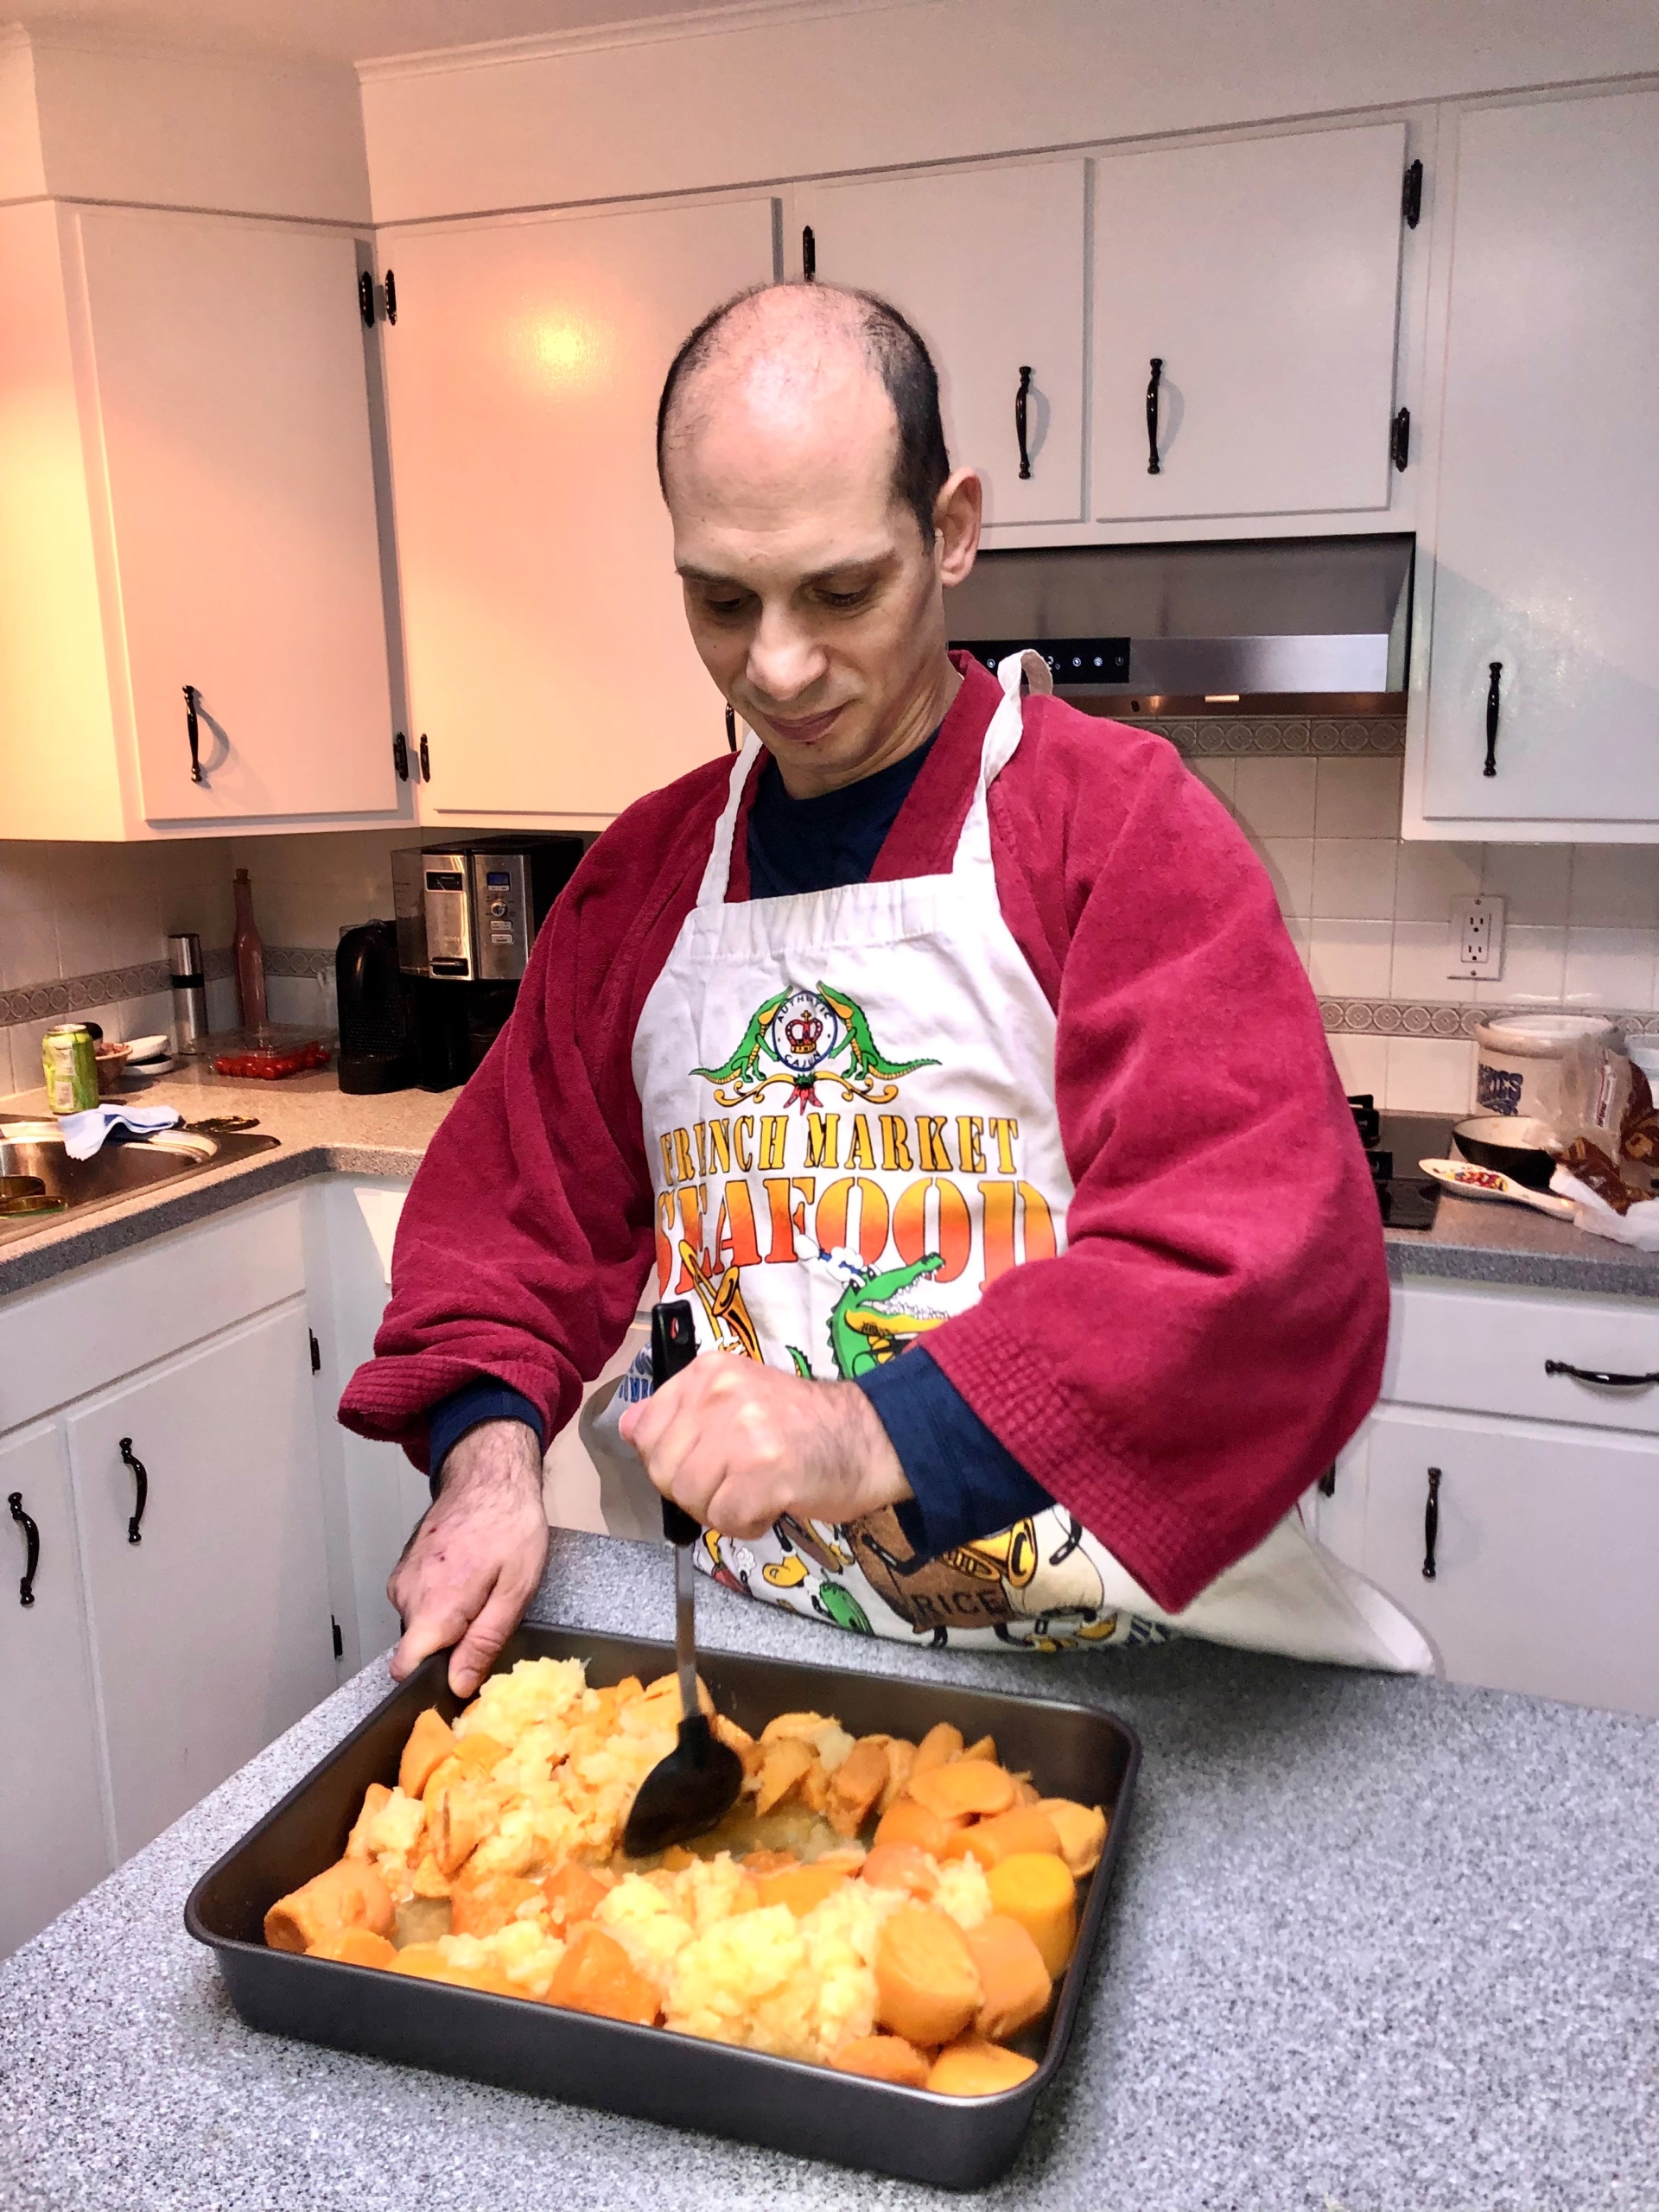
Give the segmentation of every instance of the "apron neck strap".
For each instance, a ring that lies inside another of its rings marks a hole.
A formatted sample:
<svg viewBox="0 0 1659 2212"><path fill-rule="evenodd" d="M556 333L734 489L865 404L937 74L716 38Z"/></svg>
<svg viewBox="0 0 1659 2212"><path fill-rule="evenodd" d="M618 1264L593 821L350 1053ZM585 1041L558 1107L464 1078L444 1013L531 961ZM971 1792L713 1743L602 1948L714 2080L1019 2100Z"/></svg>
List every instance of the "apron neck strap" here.
<svg viewBox="0 0 1659 2212"><path fill-rule="evenodd" d="M747 730L743 744L732 761L728 793L717 824L696 901L698 909L724 904L729 885L735 829L748 777L762 749L759 738Z"/></svg>

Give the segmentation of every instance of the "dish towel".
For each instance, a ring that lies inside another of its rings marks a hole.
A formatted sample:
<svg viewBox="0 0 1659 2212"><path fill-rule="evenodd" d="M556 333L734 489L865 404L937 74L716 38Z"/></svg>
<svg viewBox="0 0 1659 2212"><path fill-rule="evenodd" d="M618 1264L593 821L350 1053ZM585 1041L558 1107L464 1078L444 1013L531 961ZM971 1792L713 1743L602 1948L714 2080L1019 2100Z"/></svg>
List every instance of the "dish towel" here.
<svg viewBox="0 0 1659 2212"><path fill-rule="evenodd" d="M141 1138L179 1124L182 1117L176 1109L161 1105L148 1107L110 1104L59 1117L59 1128L69 1157L83 1160L95 1156L111 1131L122 1128Z"/></svg>

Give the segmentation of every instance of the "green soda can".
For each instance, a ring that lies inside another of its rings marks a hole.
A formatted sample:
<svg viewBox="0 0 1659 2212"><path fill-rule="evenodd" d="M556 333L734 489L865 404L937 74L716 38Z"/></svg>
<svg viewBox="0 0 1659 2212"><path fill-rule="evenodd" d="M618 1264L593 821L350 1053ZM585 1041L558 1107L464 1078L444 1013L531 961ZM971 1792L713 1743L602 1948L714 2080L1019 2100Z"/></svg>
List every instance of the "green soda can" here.
<svg viewBox="0 0 1659 2212"><path fill-rule="evenodd" d="M48 1032L42 1040L42 1059L49 1110L57 1116L82 1111L97 1105L99 1095L95 1053L90 1030L83 1024L63 1024Z"/></svg>

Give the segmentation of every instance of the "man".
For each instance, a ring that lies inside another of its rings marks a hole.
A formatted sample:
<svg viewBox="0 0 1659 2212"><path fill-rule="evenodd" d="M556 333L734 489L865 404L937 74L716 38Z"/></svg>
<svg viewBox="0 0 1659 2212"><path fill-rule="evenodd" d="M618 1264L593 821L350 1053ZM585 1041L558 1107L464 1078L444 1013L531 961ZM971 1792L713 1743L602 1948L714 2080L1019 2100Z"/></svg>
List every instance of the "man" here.
<svg viewBox="0 0 1659 2212"><path fill-rule="evenodd" d="M1166 1618L1255 1549L1247 1611L1298 1546L1287 1588L1237 1640L1419 1665L1293 1620L1311 1580L1342 1611L1283 1517L1363 1417L1379 1385L1388 1303L1378 1215L1311 997L1261 868L1226 814L1163 741L1091 718L948 655L944 595L976 558L982 493L970 468L950 469L926 349L889 306L830 287L782 284L730 302L687 340L664 389L658 453L691 633L710 676L755 739L633 805L592 849L540 936L512 1024L435 1137L404 1209L377 1356L347 1389L340 1418L429 1465L436 1495L389 1585L405 1625L393 1673L453 1643L451 1681L469 1694L517 1622L545 1563L541 1452L623 1337L655 1264L658 1296L690 1295L710 1351L620 1423L654 1484L704 1524L698 1564L755 1594L880 1633L1027 1643L1128 1635L1135 1605Z"/></svg>

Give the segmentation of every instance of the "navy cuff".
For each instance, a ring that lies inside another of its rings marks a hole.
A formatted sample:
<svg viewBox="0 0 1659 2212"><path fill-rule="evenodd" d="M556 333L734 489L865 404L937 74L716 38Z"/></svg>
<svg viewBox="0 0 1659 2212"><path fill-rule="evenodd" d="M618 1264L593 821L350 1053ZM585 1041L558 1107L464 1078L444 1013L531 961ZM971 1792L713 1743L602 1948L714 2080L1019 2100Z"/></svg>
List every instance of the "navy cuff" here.
<svg viewBox="0 0 1659 2212"><path fill-rule="evenodd" d="M437 1494L447 1453L471 1430L487 1421L502 1419L520 1421L533 1430L540 1451L546 1447L541 1415L531 1400L515 1389L491 1377L481 1376L434 1405L428 1415L429 1482L434 1497Z"/></svg>
<svg viewBox="0 0 1659 2212"><path fill-rule="evenodd" d="M916 1557L928 1559L961 1544L998 1533L1021 1518L1046 1510L1053 1500L978 1418L920 1343L914 1343L905 1353L854 1378L873 1405L892 1444L915 1497L895 1508L901 1529Z"/></svg>

